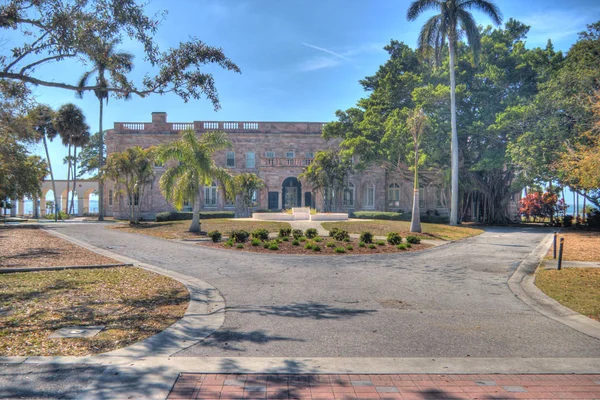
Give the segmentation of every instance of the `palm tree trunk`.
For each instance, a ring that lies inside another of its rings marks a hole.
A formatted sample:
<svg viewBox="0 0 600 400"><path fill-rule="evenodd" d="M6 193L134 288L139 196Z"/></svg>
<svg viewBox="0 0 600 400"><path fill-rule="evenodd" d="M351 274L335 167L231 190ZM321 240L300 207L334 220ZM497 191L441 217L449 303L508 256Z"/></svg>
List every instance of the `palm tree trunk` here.
<svg viewBox="0 0 600 400"><path fill-rule="evenodd" d="M412 216L411 221L410 232L421 232L420 215L419 200L418 177L418 145L415 139L415 146L414 150L415 154L414 175L414 190L413 199Z"/></svg>
<svg viewBox="0 0 600 400"><path fill-rule="evenodd" d="M43 142L45 150L51 177L54 199L54 209L55 223L58 219L58 209L57 196L55 182L53 174L53 170L51 165L51 161L49 155L46 136L45 137L45 133L43 137Z"/></svg>
<svg viewBox="0 0 600 400"><path fill-rule="evenodd" d="M194 201L193 214L193 218L189 228L189 232L200 233L200 231L201 225L199 220L200 204L200 197L201 199L200 192L201 188L199 187L195 196Z"/></svg>
<svg viewBox="0 0 600 400"><path fill-rule="evenodd" d="M74 146L73 167L72 180L73 178L73 187L71 199L70 209L70 213L71 213L75 214L74 209L74 197L76 190L77 174L76 170L77 162L76 156L77 158L77 146Z"/></svg>
<svg viewBox="0 0 600 400"><path fill-rule="evenodd" d="M102 123L103 117L103 105L102 98L100 98L99 126L99 147L98 180L98 220L103 222L105 213L104 206L104 185L101 178L101 170L104 164L104 158L103 149L104 145L103 136L103 127Z"/></svg>
<svg viewBox="0 0 600 400"><path fill-rule="evenodd" d="M68 209L69 201L68 203L70 188L70 184L71 164L71 139L69 136L68 153L68 161L67 182L67 191L66 189L67 196L65 204L66 204L67 208L65 211L68 215Z"/></svg>
<svg viewBox="0 0 600 400"><path fill-rule="evenodd" d="M458 179L459 175L458 166L458 142L456 118L456 101L455 90L456 86L455 77L455 70L454 66L455 62L455 47L454 38L450 37L449 40L449 55L450 83L451 105L451 200L450 221L450 225L458 225Z"/></svg>

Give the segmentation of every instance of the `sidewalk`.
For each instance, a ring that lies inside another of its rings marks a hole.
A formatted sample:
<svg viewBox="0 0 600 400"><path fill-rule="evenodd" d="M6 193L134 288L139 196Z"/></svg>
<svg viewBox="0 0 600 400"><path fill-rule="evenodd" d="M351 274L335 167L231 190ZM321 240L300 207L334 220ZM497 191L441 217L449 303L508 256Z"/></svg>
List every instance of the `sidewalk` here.
<svg viewBox="0 0 600 400"><path fill-rule="evenodd" d="M600 262L596 261L595 262L573 261L569 261L563 260L561 267L564 268L600 268ZM554 259L547 259L542 261L544 269L556 269L558 261Z"/></svg>
<svg viewBox="0 0 600 400"><path fill-rule="evenodd" d="M184 399L345 399L532 399L600 399L600 375L449 375L403 374L369 375L347 374L318 375L304 374L291 375L287 374L260 375L256 374L181 374L169 396L169 400Z"/></svg>

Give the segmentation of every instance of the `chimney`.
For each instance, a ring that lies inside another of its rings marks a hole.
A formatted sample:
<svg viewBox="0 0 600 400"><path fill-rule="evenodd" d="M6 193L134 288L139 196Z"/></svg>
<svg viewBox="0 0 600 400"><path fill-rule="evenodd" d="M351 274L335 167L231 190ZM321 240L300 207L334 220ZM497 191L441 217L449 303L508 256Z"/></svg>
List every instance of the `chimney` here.
<svg viewBox="0 0 600 400"><path fill-rule="evenodd" d="M166 123L167 121L167 113L165 112L152 112L152 123Z"/></svg>

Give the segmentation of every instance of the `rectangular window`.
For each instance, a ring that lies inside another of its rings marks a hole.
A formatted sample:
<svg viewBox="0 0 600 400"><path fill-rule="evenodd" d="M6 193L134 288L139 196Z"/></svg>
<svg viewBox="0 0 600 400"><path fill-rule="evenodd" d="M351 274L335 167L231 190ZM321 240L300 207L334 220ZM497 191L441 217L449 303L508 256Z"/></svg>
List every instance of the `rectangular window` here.
<svg viewBox="0 0 600 400"><path fill-rule="evenodd" d="M235 153L232 151L228 151L226 155L226 166L230 168L234 168L235 166Z"/></svg>
<svg viewBox="0 0 600 400"><path fill-rule="evenodd" d="M135 192L133 196L133 204L134 206L138 206L139 204L139 193L137 192ZM132 200L130 195L129 197L129 203L130 207L132 204Z"/></svg>
<svg viewBox="0 0 600 400"><path fill-rule="evenodd" d="M295 155L294 152L286 152L286 158L294 158Z"/></svg>
<svg viewBox="0 0 600 400"><path fill-rule="evenodd" d="M208 187L205 187L205 193L204 202L205 206L210 207L216 207L217 203L217 190L216 186L212 186Z"/></svg>
<svg viewBox="0 0 600 400"><path fill-rule="evenodd" d="M109 206L113 206L113 190L109 190L108 193L108 204Z"/></svg>
<svg viewBox="0 0 600 400"><path fill-rule="evenodd" d="M265 153L265 157L268 158L275 158L275 152L271 151L268 151Z"/></svg>
<svg viewBox="0 0 600 400"><path fill-rule="evenodd" d="M247 152L246 155L246 168L255 168L255 153L253 152Z"/></svg>
<svg viewBox="0 0 600 400"><path fill-rule="evenodd" d="M306 154L306 158L313 159L314 159L314 152L307 152Z"/></svg>
<svg viewBox="0 0 600 400"><path fill-rule="evenodd" d="M440 189L436 196L436 208L444 208L443 202L444 194L444 189Z"/></svg>
<svg viewBox="0 0 600 400"><path fill-rule="evenodd" d="M366 191L365 207L370 208L374 208L374 206L375 190L374 185L369 185L371 186L367 186Z"/></svg>

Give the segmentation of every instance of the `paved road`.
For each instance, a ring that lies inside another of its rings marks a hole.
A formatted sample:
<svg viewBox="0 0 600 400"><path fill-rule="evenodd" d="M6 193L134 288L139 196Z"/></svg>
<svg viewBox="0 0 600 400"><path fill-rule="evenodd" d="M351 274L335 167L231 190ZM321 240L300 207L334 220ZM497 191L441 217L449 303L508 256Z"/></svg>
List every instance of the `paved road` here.
<svg viewBox="0 0 600 400"><path fill-rule="evenodd" d="M505 284L518 265L535 247L548 231L529 228L489 228L484 235L421 252L388 255L339 257L323 256L283 256L254 254L204 248L196 244L185 244L104 229L99 224L66 224L51 226L62 233L144 262L199 278L217 287L225 298L227 307L225 322L221 329L202 342L176 354L177 356L390 357L600 357L600 342L539 314L517 299Z"/></svg>

